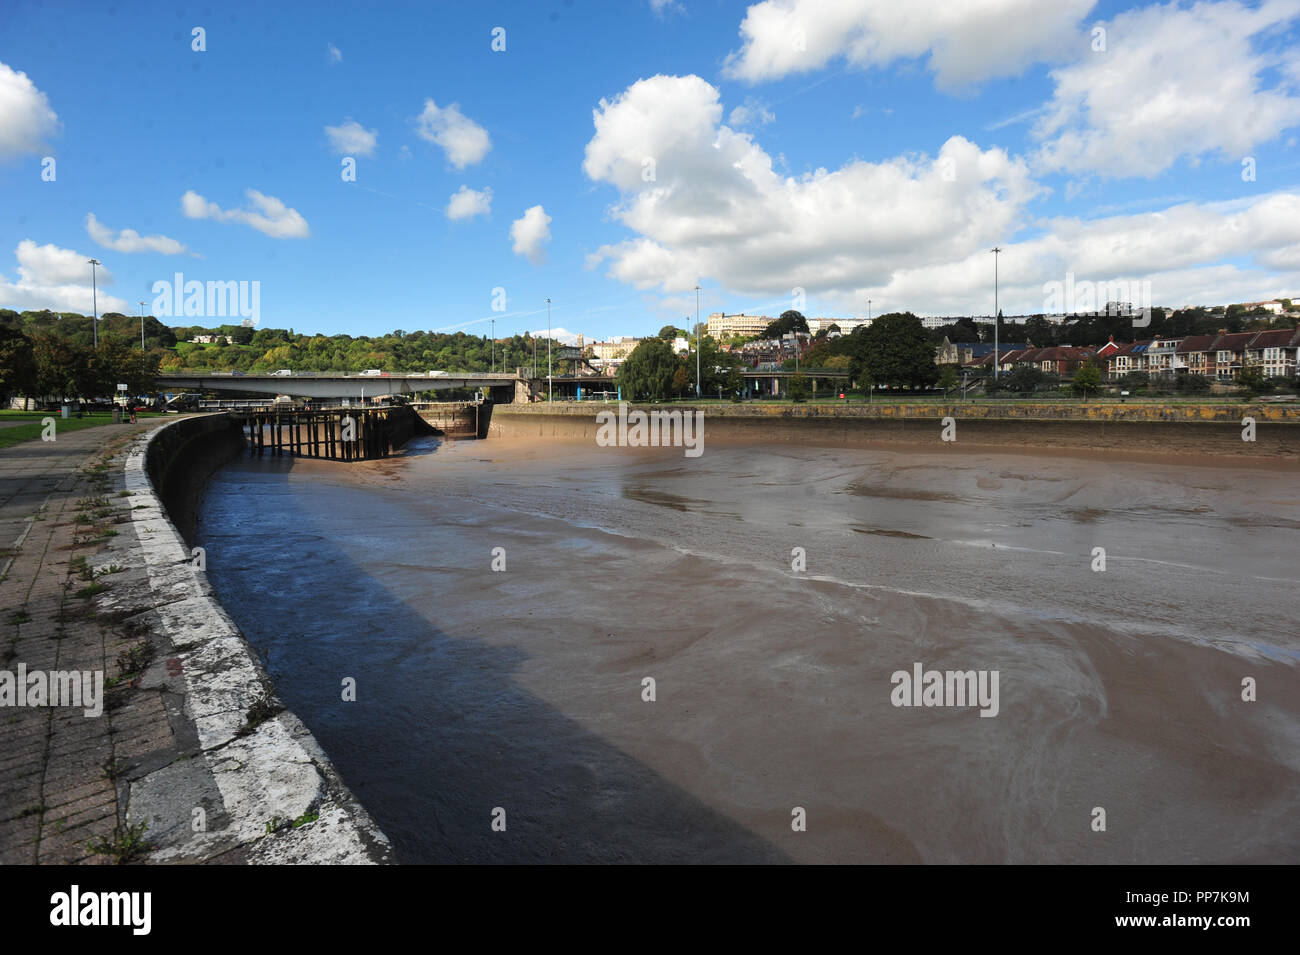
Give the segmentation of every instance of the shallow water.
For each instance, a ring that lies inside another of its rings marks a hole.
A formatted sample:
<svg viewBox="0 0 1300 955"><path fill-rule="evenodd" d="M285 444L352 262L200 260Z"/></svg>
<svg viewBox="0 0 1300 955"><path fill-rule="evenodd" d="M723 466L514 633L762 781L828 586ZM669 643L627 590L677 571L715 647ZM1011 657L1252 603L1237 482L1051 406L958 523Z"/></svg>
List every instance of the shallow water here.
<svg viewBox="0 0 1300 955"><path fill-rule="evenodd" d="M216 474L201 505L199 536L217 594L263 656L285 700L308 725L406 861L1277 862L1300 858L1300 642L1296 634L1300 485L1289 470L1021 455L710 444L699 459L673 449L598 448L584 443L488 439L483 442L415 442L404 457L355 465L244 458ZM924 668L998 671L998 715L983 719L975 707L894 707L891 674ZM358 701L340 701L343 678L357 679ZM1244 677L1258 681L1258 702L1240 700ZM807 831L791 830L794 807L806 810ZM495 808L505 809L506 832L490 829ZM644 678L655 679L656 701L642 701ZM792 549L806 552L806 571L792 569ZM1106 831L1092 830L1096 807L1106 810ZM495 548L504 548L505 572L491 570ZM1093 571L1096 547L1105 548L1105 572Z"/></svg>

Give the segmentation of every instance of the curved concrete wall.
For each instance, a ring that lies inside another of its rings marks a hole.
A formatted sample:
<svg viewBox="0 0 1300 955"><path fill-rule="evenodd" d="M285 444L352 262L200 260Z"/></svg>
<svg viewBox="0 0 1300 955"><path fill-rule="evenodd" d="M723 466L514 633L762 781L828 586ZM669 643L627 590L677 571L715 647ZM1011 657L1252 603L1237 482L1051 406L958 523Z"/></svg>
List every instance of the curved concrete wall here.
<svg viewBox="0 0 1300 955"><path fill-rule="evenodd" d="M144 434L130 445L123 470L124 488L130 495L130 529L109 540L107 557L128 569L94 600L97 613L149 638L159 660L144 676L145 684L172 691L181 712L170 719L182 750L163 765L143 770L128 781L127 821L149 823L153 861L284 863L368 863L393 861L389 841L355 799L306 727L277 700L259 658L214 596L204 570L197 566L185 537L171 518L173 508L192 525L194 504L206 478L239 447L239 428L226 414L179 419Z"/></svg>

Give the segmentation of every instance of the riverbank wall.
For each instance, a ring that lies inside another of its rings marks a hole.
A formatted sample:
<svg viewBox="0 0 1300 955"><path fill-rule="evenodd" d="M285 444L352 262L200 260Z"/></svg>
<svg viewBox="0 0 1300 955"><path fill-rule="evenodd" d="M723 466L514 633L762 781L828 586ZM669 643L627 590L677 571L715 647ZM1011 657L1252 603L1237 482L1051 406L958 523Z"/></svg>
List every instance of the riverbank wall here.
<svg viewBox="0 0 1300 955"><path fill-rule="evenodd" d="M356 864L393 862L390 843L354 797L308 729L279 700L256 653L217 600L205 573L207 563L222 556L190 547L196 502L209 475L244 447L239 426L225 414L181 418L133 439L117 472L118 496L131 505L117 532L96 557L96 567L110 568L107 589L93 597L95 617L119 625L137 641L143 666L133 685L161 696L168 726L159 727L157 750L142 755L118 780L126 801L128 825L144 827L149 862Z"/></svg>
<svg viewBox="0 0 1300 955"><path fill-rule="evenodd" d="M1266 404L1054 404L1044 403L986 404L786 404L751 402L739 404L646 404L628 405L630 411L704 411L706 440L855 447L928 446L959 452L979 449L1052 450L1145 455L1210 455L1223 457L1300 459L1300 408ZM506 404L495 409L490 436L594 440L599 426L595 416L601 411L618 412L618 403Z"/></svg>

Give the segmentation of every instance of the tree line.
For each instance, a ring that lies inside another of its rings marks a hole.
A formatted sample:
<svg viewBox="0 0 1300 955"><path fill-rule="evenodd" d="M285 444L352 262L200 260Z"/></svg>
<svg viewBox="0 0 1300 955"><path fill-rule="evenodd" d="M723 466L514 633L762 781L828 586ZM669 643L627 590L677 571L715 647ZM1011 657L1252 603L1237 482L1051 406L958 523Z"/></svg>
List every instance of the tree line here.
<svg viewBox="0 0 1300 955"><path fill-rule="evenodd" d="M151 392L159 372L216 371L268 372L283 369L324 372L377 368L397 373L436 369L457 372L513 371L517 366L547 374L547 339L524 334L498 339L495 346L489 337L469 334L395 330L380 336L300 334L291 329L259 328L237 325L167 327L148 315L144 319L144 351L140 347L141 318L110 312L101 317L98 329L99 348L94 347L95 332L91 316L46 310L18 312L0 308L0 395L50 398L107 396L115 391L116 383L128 383L133 394ZM573 362L552 357L551 369L555 375L571 373ZM215 343L193 343L197 336L217 336ZM551 340L552 350L562 347L558 340Z"/></svg>
<svg viewBox="0 0 1300 955"><path fill-rule="evenodd" d="M1030 316L1021 321L999 320L997 338L1001 342L1023 342L1033 347L1104 345L1110 338L1122 343L1158 338L1165 339L1214 334L1223 329L1230 333L1296 327L1295 316L1276 316L1262 308L1248 309L1243 305L1230 305L1223 309L1198 307L1176 310L1155 307L1150 309L1149 324L1134 326L1134 316L1123 314L1082 315L1063 323L1049 322L1045 315ZM929 330L930 339L937 345L945 338L954 343L990 343L994 341L994 323L963 318ZM1146 317L1139 314L1136 319L1143 322Z"/></svg>
<svg viewBox="0 0 1300 955"><path fill-rule="evenodd" d="M119 384L126 384L128 395L137 396L152 392L158 371L157 353L143 350L113 333L104 333L97 347L82 345L54 333L36 332L30 336L9 326L0 325L0 393L6 397L49 398L53 399L106 397L117 393Z"/></svg>
<svg viewBox="0 0 1300 955"><path fill-rule="evenodd" d="M917 389L932 387L940 378L933 342L917 316L905 312L882 315L869 326L860 326L851 334L832 338L820 331L799 365L811 373L818 369L847 371L860 388L872 385ZM640 400L663 400L674 396L694 395L696 360L694 352L683 356L674 355L668 342L677 330L667 325L659 336L641 341L620 367L617 378L625 398ZM744 384L740 373L744 363L738 354L724 351L712 337L705 335L698 340L701 393L738 396ZM791 309L768 326L775 336L808 329L805 317ZM790 386L796 398L805 384L792 379ZM784 366L793 367L792 359Z"/></svg>

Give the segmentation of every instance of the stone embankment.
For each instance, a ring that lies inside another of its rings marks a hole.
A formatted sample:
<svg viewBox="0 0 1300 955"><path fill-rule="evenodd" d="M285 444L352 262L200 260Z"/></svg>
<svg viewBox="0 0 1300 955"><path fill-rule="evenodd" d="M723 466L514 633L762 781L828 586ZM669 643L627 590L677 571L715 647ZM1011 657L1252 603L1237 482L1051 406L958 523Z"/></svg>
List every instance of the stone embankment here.
<svg viewBox="0 0 1300 955"><path fill-rule="evenodd" d="M641 404L628 406L648 411L704 410L707 439L862 447L897 445L933 445L956 452L982 448L1049 449L1136 454L1289 458L1300 456L1300 407L1269 403L1115 403L1109 402L905 403L867 402L800 404L753 401L736 404ZM594 440L598 425L594 416L601 410L615 411L618 405L613 401L498 405L494 412L491 436L544 437ZM947 416L955 422L954 440L943 441L940 434ZM1243 440L1247 417L1253 421L1253 440Z"/></svg>
<svg viewBox="0 0 1300 955"><path fill-rule="evenodd" d="M215 598L203 568L206 556L189 547L195 502L209 473L243 447L239 427L226 415L190 417L128 435L75 433L86 450L42 502L31 526L42 530L21 540L5 585L23 589L24 602L6 666L99 672L105 682L100 715L62 707L19 710L3 735L23 749L5 755L20 771L21 791L7 786L0 801L0 856L4 861L55 862L379 863L392 861L391 845L345 785L307 728L281 704L256 654Z"/></svg>

